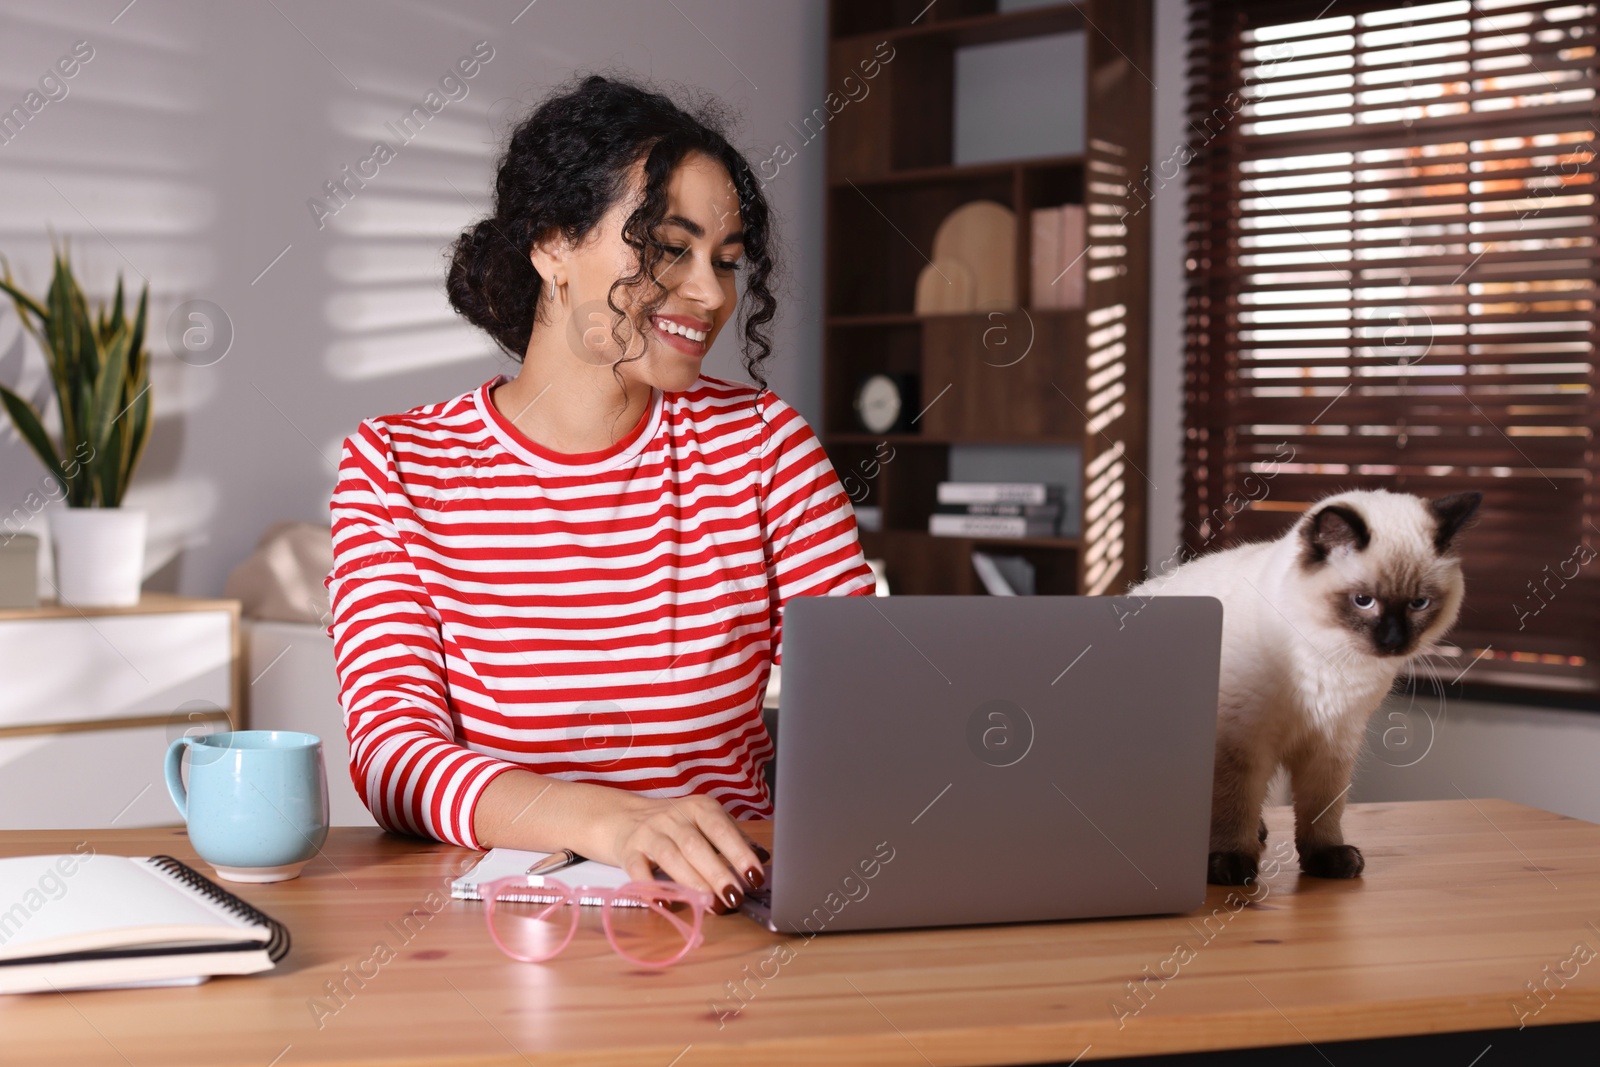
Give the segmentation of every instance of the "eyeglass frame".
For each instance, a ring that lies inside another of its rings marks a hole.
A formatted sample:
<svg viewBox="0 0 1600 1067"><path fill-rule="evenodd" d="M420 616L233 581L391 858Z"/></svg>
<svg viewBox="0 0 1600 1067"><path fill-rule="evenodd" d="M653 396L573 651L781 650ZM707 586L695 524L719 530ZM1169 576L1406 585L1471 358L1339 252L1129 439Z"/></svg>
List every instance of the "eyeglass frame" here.
<svg viewBox="0 0 1600 1067"><path fill-rule="evenodd" d="M517 874L479 884L479 895L485 905L485 919L492 939L505 955L520 962L533 963L547 962L562 953L576 934L584 902L598 899L603 929L614 952L636 965L651 968L664 968L674 964L703 942L703 918L712 911L714 900L710 892L667 880L633 881L617 887L574 886L553 877ZM572 917L566 935L555 949L546 955L532 957L515 952L500 938L493 920L495 906L502 889L512 886L562 895L561 901L527 901L531 903L546 903L571 910ZM655 911L685 934L683 948L666 961L647 961L634 956L622 948L612 927L611 914L614 901L624 896L645 901L644 907ZM653 902L664 898L691 906L693 919L686 931L683 919Z"/></svg>

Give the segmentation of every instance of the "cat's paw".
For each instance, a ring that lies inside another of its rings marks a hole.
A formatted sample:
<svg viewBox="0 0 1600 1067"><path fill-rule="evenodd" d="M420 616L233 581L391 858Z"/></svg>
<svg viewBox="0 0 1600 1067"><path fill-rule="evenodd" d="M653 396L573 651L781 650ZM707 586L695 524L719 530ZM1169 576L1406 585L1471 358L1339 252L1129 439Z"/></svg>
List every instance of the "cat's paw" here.
<svg viewBox="0 0 1600 1067"><path fill-rule="evenodd" d="M1244 885L1256 878L1258 870L1258 858L1254 854L1242 852L1210 852L1208 860L1208 883L1218 885Z"/></svg>
<svg viewBox="0 0 1600 1067"><path fill-rule="evenodd" d="M1352 845L1339 845L1317 850L1300 850L1300 868L1306 874L1317 877L1335 879L1347 879L1359 876L1364 868L1364 858L1359 849Z"/></svg>
<svg viewBox="0 0 1600 1067"><path fill-rule="evenodd" d="M1260 821L1257 834L1259 843L1265 843L1268 837L1268 829L1263 817Z"/></svg>

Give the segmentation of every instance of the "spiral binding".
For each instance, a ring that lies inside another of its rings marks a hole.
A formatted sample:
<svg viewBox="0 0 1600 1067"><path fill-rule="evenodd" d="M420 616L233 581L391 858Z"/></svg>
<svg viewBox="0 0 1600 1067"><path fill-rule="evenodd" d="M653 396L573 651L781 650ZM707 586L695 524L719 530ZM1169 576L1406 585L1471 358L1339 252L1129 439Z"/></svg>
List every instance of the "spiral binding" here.
<svg viewBox="0 0 1600 1067"><path fill-rule="evenodd" d="M166 855L150 856L151 865L174 877L231 913L270 930L271 937L267 944L268 957L275 964L289 952L290 936L286 926L268 916L244 900L223 888L179 859Z"/></svg>

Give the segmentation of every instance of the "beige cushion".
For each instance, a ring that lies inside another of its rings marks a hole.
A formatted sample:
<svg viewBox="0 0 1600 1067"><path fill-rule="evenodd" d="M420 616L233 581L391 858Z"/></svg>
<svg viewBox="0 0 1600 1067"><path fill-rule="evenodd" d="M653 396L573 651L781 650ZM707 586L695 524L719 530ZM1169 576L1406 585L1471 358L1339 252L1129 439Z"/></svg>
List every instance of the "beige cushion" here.
<svg viewBox="0 0 1600 1067"><path fill-rule="evenodd" d="M225 585L225 596L240 600L244 617L262 620L314 623L325 626L330 623L328 595L323 583L334 565L330 526L285 520L268 528L251 555L232 570Z"/></svg>

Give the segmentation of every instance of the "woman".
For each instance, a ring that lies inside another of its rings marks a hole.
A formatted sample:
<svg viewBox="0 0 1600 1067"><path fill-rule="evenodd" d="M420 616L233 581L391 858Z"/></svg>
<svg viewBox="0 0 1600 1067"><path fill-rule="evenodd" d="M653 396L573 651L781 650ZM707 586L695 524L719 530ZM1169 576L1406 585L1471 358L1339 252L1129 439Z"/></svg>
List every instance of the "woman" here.
<svg viewBox="0 0 1600 1067"><path fill-rule="evenodd" d="M327 580L353 781L382 826L475 848L571 849L646 879L655 865L676 881L711 891L731 910L763 878L757 853L734 819L772 815L764 769L774 751L759 713L772 663L781 663L781 608L794 595L866 595L874 590L846 495L811 429L760 377L776 303L767 285L774 268L768 205L756 176L707 108L695 114L627 82L593 76L542 104L516 128L498 167L495 210L456 241L447 284L452 306L522 362L514 379L501 375L453 399L366 421L345 442L332 507L335 565ZM735 312L737 274L745 273L744 363L758 387L700 375L701 359Z"/></svg>

